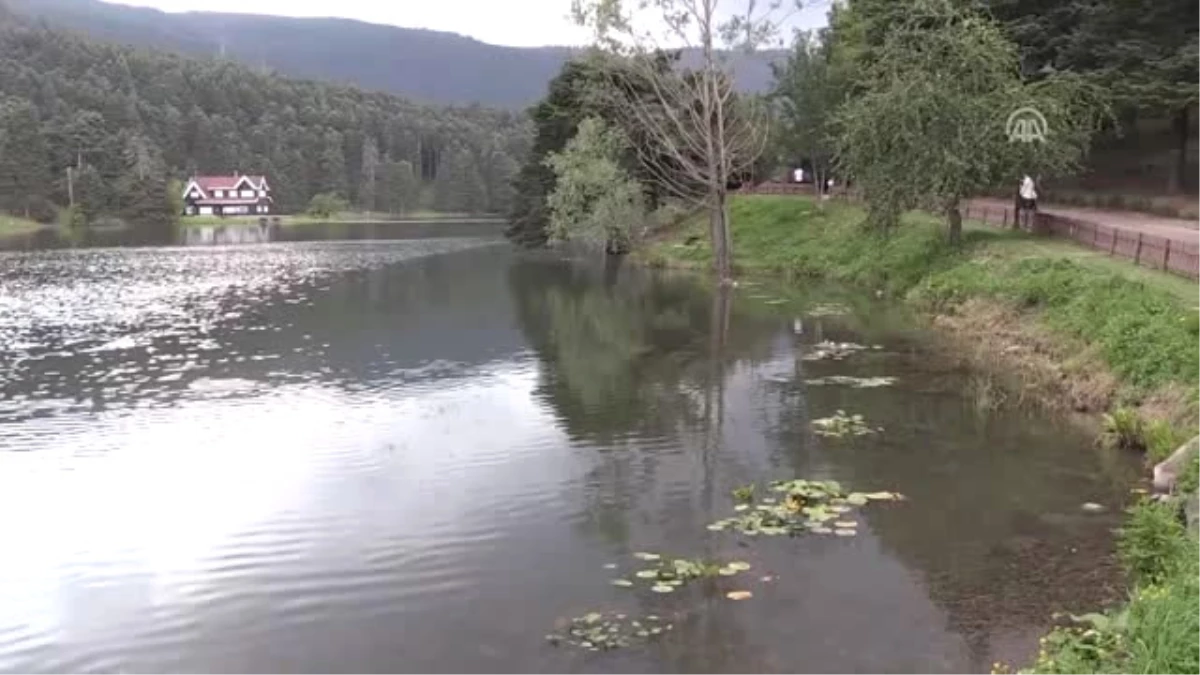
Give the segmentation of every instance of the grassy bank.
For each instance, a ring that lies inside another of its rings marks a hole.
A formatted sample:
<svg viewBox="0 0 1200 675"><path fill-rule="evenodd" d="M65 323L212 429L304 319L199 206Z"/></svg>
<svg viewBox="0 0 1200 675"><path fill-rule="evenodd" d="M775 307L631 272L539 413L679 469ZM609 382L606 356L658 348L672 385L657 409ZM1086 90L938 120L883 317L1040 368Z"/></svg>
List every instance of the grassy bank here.
<svg viewBox="0 0 1200 675"><path fill-rule="evenodd" d="M31 220L5 214L0 214L0 237L7 236L17 236L29 234L51 226L47 225Z"/></svg>
<svg viewBox="0 0 1200 675"><path fill-rule="evenodd" d="M1194 423L1198 377L1197 341L1200 330L1196 308L1197 286L1192 282L1083 252L1068 244L982 226L967 226L961 249L947 245L942 225L927 214L908 214L899 229L887 237L862 229L863 211L856 206L838 202L819 203L802 197L751 196L733 199L730 207L737 272L829 279L904 298L932 314L950 331L960 335L985 354L1027 371L1023 386L1051 406L1098 412L1125 406L1185 428ZM711 257L702 222L690 221L650 244L645 255L652 264L705 266Z"/></svg>
<svg viewBox="0 0 1200 675"><path fill-rule="evenodd" d="M380 223L393 222L401 223L419 221L427 222L431 221L498 217L491 214L471 214L421 210L402 214L395 214L379 212L355 211L340 212L330 217L318 217L307 214L227 216L186 216L181 219L182 226L201 226L251 224L257 224L262 218L277 219L282 226L338 222L376 222Z"/></svg>
<svg viewBox="0 0 1200 675"><path fill-rule="evenodd" d="M1048 407L1106 414L1104 438L1117 444L1145 449L1157 460L1195 433L1200 362L1196 283L1122 263L1060 242L968 224L961 248L948 246L942 224L926 214L908 214L897 231L886 236L863 229L863 210L850 204L791 197L754 196L733 199L730 210L737 273L767 273L795 279L818 278L835 280L907 300L928 313L964 351L973 352L978 364L998 364L1019 374L1017 387ZM1133 586L1128 605L1104 615L1088 615L1083 627L1063 627L1046 636L1034 670L1040 672L1198 672L1198 596L1197 541L1180 523L1179 500L1166 504L1142 503L1133 508L1118 543ZM703 221L691 220L650 242L643 254L650 264L701 267L711 262ZM1194 492L1198 469L1194 461L1183 479Z"/></svg>

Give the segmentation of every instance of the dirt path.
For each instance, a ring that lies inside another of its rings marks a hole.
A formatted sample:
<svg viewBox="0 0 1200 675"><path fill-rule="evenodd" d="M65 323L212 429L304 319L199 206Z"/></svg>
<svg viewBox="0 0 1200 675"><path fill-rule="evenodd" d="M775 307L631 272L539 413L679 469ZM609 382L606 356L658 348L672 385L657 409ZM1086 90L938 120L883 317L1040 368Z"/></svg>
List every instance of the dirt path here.
<svg viewBox="0 0 1200 675"><path fill-rule="evenodd" d="M1094 223L1105 226L1164 237L1177 241L1195 244L1200 241L1200 233L1197 221L1157 216L1137 212L1069 207L1062 207L1055 205L1039 205L1039 210L1044 212ZM983 198L970 200L970 206L992 209L1013 208L1012 202L998 199Z"/></svg>

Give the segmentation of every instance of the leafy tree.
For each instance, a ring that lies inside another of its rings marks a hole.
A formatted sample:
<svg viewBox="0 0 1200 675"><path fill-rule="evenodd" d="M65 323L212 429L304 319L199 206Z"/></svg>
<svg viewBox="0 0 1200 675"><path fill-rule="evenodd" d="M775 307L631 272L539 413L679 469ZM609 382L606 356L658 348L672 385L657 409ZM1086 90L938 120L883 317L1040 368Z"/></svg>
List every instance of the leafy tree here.
<svg viewBox="0 0 1200 675"><path fill-rule="evenodd" d="M793 48L785 64L774 66L775 82L772 98L778 105L777 128L783 151L793 163L807 162L813 172L818 185L822 184L832 164L834 149L830 126L831 118L839 102L840 92L833 79L825 46L813 32L797 33Z"/></svg>
<svg viewBox="0 0 1200 675"><path fill-rule="evenodd" d="M1077 167L1102 110L1091 89L1073 77L1056 75L1031 84L1022 82L1017 52L994 21L960 8L954 0L914 0L907 5L905 18L895 23L860 79L862 93L850 99L837 114L839 166L858 181L867 200L872 221L887 228L895 224L900 213L915 206L925 206L946 214L950 240L957 241L961 235L960 201L1001 182L1015 182L1025 172L1045 175L1067 172ZM1050 132L1045 142L1013 143L1006 134L1007 115L1018 106L1034 107L1046 117Z"/></svg>
<svg viewBox="0 0 1200 675"><path fill-rule="evenodd" d="M382 168L382 191L380 195L380 203L383 208L390 213L403 213L412 211L417 208L420 194L420 188L411 163L407 161L395 161L385 163Z"/></svg>
<svg viewBox="0 0 1200 675"><path fill-rule="evenodd" d="M343 197L336 193L327 192L315 194L311 199L307 211L310 216L327 219L331 218L347 210L350 206Z"/></svg>
<svg viewBox="0 0 1200 675"><path fill-rule="evenodd" d="M576 135L562 153L553 153L545 160L556 176L556 187L548 199L550 239L557 241L578 240L605 246L610 254L628 251L635 229L644 221L646 215L641 187L619 163L630 143L619 130L608 127L601 119L589 118L581 123Z"/></svg>
<svg viewBox="0 0 1200 675"><path fill-rule="evenodd" d="M763 152L768 122L755 105L735 94L731 62L722 54L721 47L756 48L777 34L780 3L744 3L732 10L717 0L662 0L639 4L639 9L655 8L659 12L651 21L665 28L665 36L646 29L651 22L638 23L620 0L573 0L575 21L594 30L597 45L610 54L629 57L606 71L616 82L604 91L613 95L611 108L624 116L627 128L636 128L653 141L647 145L637 144L643 164L653 172L656 183L677 198L707 210L715 270L724 284L732 278L733 241L728 221L727 199L730 179L748 172ZM655 55L661 52L666 39L698 47L699 63L692 73L658 69ZM630 84L649 83L653 96L647 97Z"/></svg>
<svg viewBox="0 0 1200 675"><path fill-rule="evenodd" d="M1193 0L1163 0L1149 3L1126 0L987 0L985 4L1020 46L1025 74L1038 78L1057 71L1070 71L1085 75L1107 90L1117 108L1133 112L1140 111L1170 119L1175 138L1173 161L1166 188L1171 192L1181 189L1187 162L1187 146L1194 133L1193 114L1200 96L1197 81L1200 76L1200 29L1200 7Z"/></svg>

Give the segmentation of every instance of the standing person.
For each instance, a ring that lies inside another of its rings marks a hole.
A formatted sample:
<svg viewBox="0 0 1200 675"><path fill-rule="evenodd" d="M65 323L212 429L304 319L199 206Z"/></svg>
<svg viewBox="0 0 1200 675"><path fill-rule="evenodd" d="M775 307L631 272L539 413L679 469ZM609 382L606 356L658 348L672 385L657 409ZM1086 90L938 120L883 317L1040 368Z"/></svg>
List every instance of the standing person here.
<svg viewBox="0 0 1200 675"><path fill-rule="evenodd" d="M1021 210L1036 213L1037 209L1037 194L1035 182L1027 173L1023 178L1019 190L1019 201Z"/></svg>

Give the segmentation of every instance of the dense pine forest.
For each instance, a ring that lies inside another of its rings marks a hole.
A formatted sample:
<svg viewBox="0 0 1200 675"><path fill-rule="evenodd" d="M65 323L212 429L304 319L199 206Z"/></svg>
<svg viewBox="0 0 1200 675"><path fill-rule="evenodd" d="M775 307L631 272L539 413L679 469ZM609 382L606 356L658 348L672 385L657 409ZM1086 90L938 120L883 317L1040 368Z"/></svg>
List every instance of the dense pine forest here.
<svg viewBox="0 0 1200 675"><path fill-rule="evenodd" d="M140 224L170 220L178 205L168 185L195 173L248 173L269 175L278 212L302 211L316 193L338 193L356 208L394 212L431 208L447 211L502 212L509 208L511 179L529 144L528 123L521 114L476 107L454 108L419 105L391 95L326 83L288 79L219 59L198 59L94 41L82 35L35 25L5 9L0 0L0 210L46 222L66 216L76 223L118 219Z"/></svg>

